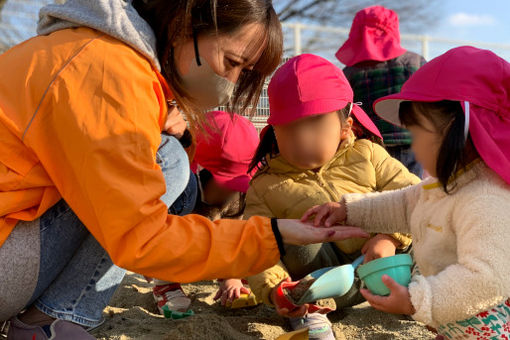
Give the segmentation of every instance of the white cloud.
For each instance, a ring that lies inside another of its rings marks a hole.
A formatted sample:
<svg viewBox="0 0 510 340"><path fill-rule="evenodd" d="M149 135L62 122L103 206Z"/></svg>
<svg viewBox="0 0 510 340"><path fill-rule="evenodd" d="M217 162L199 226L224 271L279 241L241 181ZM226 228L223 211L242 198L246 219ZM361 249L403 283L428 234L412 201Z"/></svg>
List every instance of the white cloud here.
<svg viewBox="0 0 510 340"><path fill-rule="evenodd" d="M497 20L493 16L485 14L471 14L460 12L450 16L448 19L449 23L453 26L491 26L496 24Z"/></svg>

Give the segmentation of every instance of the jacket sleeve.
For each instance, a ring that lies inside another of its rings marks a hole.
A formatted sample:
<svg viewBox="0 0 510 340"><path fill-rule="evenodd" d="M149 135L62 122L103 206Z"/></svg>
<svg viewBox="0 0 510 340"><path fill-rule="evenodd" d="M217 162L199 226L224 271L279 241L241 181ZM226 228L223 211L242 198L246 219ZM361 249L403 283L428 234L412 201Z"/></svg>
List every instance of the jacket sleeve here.
<svg viewBox="0 0 510 340"><path fill-rule="evenodd" d="M243 215L245 219L255 216L262 216L270 218L276 218L275 214L271 210L264 200L259 196L255 188L254 182L253 181L247 192L246 199L246 206L244 211L244 215Z"/></svg>
<svg viewBox="0 0 510 340"><path fill-rule="evenodd" d="M146 60L126 46L108 50L91 44L88 49L94 47L97 55L87 55L87 50L73 58L56 77L41 100L39 108L26 132L24 142L34 151L63 198L91 233L108 253L115 264L126 269L148 276L175 282L188 282L221 277L243 277L258 273L278 262L279 254L268 218L255 217L247 221L221 220L214 222L195 214L183 217L168 215L166 206L160 199L166 189L164 177L154 158L160 142L161 118L166 112L165 99L155 73Z"/></svg>
<svg viewBox="0 0 510 340"><path fill-rule="evenodd" d="M377 191L384 191L398 189L419 183L420 179L409 171L403 164L396 159L390 156L388 152L384 148L377 144L373 144L372 161L375 170ZM410 234L394 233L391 236L395 239L400 242L399 248L404 249L408 247L412 241Z"/></svg>
<svg viewBox="0 0 510 340"><path fill-rule="evenodd" d="M373 144L372 159L372 163L374 167L376 175L376 186L377 191L385 191L404 188L405 187L419 183L421 180L407 169L400 161L390 156L388 152L381 146L375 143Z"/></svg>
<svg viewBox="0 0 510 340"><path fill-rule="evenodd" d="M456 244L452 244L452 252L457 252L457 263L449 266L437 274L425 277L420 275L414 277L409 286L411 300L416 312L412 317L416 320L435 327L442 324L466 319L501 303L508 299L510 291L510 254L508 250L508 227L510 223L510 216L508 212L508 201L504 202L503 197L493 194L489 194L468 199L459 200L452 216L456 238Z"/></svg>
<svg viewBox="0 0 510 340"><path fill-rule="evenodd" d="M360 227L369 232L386 233L388 234L398 232L410 234L410 216L418 200L420 193L420 184L405 188L391 191L360 194L356 193L343 195L342 198L346 205L347 211L347 217L346 224Z"/></svg>
<svg viewBox="0 0 510 340"><path fill-rule="evenodd" d="M287 271L283 263L280 261L279 263L261 273L247 278L249 284L251 289L258 299L262 300L265 305L273 306L271 299L271 295L273 288L277 286L280 282L291 276Z"/></svg>

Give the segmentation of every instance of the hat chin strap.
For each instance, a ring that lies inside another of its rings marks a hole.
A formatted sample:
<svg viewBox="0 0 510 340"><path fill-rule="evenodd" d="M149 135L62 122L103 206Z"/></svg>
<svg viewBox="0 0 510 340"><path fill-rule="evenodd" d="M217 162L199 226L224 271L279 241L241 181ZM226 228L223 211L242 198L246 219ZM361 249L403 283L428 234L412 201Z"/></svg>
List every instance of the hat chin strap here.
<svg viewBox="0 0 510 340"><path fill-rule="evenodd" d="M470 104L468 101L464 101L465 120L464 131L465 142L467 140L469 132L470 114Z"/></svg>

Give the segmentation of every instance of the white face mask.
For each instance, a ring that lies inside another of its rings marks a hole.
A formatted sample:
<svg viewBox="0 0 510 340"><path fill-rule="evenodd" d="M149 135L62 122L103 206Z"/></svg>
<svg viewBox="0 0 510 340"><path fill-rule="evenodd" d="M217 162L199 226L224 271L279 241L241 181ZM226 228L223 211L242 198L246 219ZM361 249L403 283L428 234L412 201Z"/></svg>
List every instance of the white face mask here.
<svg viewBox="0 0 510 340"><path fill-rule="evenodd" d="M194 38L195 60L193 60L187 73L182 75L183 86L188 93L193 96L193 100L195 104L205 111L227 103L232 96L236 84L227 79L218 75L210 66L207 62L200 57L198 47L198 41L195 33Z"/></svg>
<svg viewBox="0 0 510 340"><path fill-rule="evenodd" d="M181 76L183 82L183 86L189 94L193 96L193 100L202 110L208 110L227 103L232 96L235 86L236 85L227 79L216 74L206 61L197 56L195 60L193 61L187 74Z"/></svg>

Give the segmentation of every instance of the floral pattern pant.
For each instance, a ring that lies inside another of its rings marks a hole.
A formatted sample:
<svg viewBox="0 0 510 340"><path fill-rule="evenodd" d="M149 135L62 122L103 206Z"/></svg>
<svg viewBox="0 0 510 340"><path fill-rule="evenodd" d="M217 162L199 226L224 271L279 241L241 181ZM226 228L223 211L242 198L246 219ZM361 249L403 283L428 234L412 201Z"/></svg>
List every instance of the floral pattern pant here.
<svg viewBox="0 0 510 340"><path fill-rule="evenodd" d="M473 317L460 321L453 322L442 325L437 329L439 336L435 339L465 339L488 340L505 339L510 340L510 298L507 301L486 311L480 313Z"/></svg>

